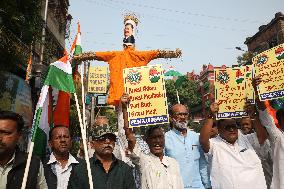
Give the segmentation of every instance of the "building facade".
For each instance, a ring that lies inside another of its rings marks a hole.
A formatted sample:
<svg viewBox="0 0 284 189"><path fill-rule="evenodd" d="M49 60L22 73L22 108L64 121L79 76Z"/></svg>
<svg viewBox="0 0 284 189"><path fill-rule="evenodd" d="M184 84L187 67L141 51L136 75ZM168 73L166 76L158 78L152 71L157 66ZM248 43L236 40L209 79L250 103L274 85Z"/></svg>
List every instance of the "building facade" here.
<svg viewBox="0 0 284 189"><path fill-rule="evenodd" d="M248 51L252 53L256 53L256 54L278 45L282 43L284 43L284 16L282 12L277 12L274 17L269 24L263 25L259 27L259 31L251 37L248 37L244 43L248 46Z"/></svg>
<svg viewBox="0 0 284 189"><path fill-rule="evenodd" d="M202 103L199 105L191 109L191 111L192 117L194 121L198 122L205 119L206 114L209 109L211 103L214 102L215 95L214 90L214 69L226 69L226 68L225 64L220 67L215 67L211 64L210 63L207 65L203 65L201 72L199 74L195 74L194 71L186 73L189 80L193 80L199 82L200 87L198 92L201 94L202 98Z"/></svg>

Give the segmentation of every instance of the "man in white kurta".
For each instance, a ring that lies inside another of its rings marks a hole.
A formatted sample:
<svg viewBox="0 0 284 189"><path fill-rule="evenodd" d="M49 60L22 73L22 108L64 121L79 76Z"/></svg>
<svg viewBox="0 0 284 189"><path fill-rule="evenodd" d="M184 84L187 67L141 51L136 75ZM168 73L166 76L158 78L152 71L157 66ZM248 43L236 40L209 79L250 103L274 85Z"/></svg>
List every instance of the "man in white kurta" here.
<svg viewBox="0 0 284 189"><path fill-rule="evenodd" d="M138 144L133 132L129 127L127 110L127 106L129 102L129 95L125 93L121 98L122 107L124 122L124 128L128 144L129 151L132 153L131 156L133 163L139 166L142 176L142 189L182 189L184 188L182 179L177 161L172 158L168 157L164 155L165 139L165 135L163 129L157 125L157 126L148 127L145 135L146 141L149 147L150 153L146 154L142 152Z"/></svg>
<svg viewBox="0 0 284 189"><path fill-rule="evenodd" d="M262 166L261 161L256 153L247 137L240 132L237 127L235 119L219 119L217 124L219 135L215 138L210 139L211 132L214 121L215 115L219 111L219 107L217 103L213 103L210 107L211 112L209 113L200 133L200 143L211 165L210 175L212 188L215 189L265 189L267 188ZM258 133L261 134L260 130L256 129ZM265 132L264 128L261 132Z"/></svg>
<svg viewBox="0 0 284 189"><path fill-rule="evenodd" d="M267 189L261 162L246 136L239 132L237 141L233 145L227 142L219 136L215 138L210 139L210 147L209 152L205 155L209 156L208 159L211 159L211 165L212 165L210 173L211 175L211 184L213 189Z"/></svg>
<svg viewBox="0 0 284 189"><path fill-rule="evenodd" d="M284 187L284 132L277 128L272 118L269 114L266 108L264 111L258 110L259 112L259 117L261 121L262 125L264 125L269 135L269 138L272 150L273 166L273 175L272 180L271 189L283 189Z"/></svg>
<svg viewBox="0 0 284 189"><path fill-rule="evenodd" d="M158 157L151 153L147 154L144 153L140 150L139 145L136 144L133 150L132 155L136 161L136 162L140 168L142 176L141 182L142 186L142 189L182 189L184 188L181 175L180 176L179 166L176 160L172 158L165 156L164 155L161 161L159 157Z"/></svg>

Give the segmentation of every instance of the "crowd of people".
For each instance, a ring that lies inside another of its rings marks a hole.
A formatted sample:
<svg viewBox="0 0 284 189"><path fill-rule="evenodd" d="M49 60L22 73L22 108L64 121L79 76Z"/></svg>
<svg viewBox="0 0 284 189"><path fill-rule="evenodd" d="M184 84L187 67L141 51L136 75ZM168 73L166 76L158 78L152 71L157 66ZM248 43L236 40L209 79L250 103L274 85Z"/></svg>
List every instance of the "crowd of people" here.
<svg viewBox="0 0 284 189"><path fill-rule="evenodd" d="M143 139L136 137L133 131L129 126L127 115L127 108L129 101L129 95L124 93L121 98L125 135L128 142L128 149L119 150L119 142L117 137L107 124L99 124L92 130L90 146L95 151L90 160L90 165L94 189L133 189L137 188L148 189L210 189L284 189L284 113L283 109L278 110L277 117L280 127L277 128L264 103L259 100L256 93L256 105L247 104L245 108L249 116L240 119L240 130L235 119L226 119L216 120L215 116L218 111L218 103L212 103L210 109L200 133L196 133L188 128L189 114L188 108L181 104L173 105L170 112L171 124L170 130L165 133L161 125L149 126ZM39 188L62 189L68 188L81 189L90 189L86 161L70 153L72 141L68 127L58 125L50 129L48 142L52 153L43 159L33 156L32 158L26 188L31 189ZM0 111L0 189L16 189L21 188L22 180L27 160L27 154L19 150L17 143L20 139L24 124L23 119L19 114L8 111ZM252 84L255 88L262 81L257 77ZM121 153L129 158L130 162L121 161ZM77 155L83 157L83 151Z"/></svg>

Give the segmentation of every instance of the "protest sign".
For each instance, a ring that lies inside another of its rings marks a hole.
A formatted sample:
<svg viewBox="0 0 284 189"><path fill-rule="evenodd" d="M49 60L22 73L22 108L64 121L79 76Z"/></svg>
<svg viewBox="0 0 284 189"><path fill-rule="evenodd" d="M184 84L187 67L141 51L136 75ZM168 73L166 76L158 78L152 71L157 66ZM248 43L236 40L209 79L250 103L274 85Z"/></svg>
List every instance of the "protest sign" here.
<svg viewBox="0 0 284 189"><path fill-rule="evenodd" d="M255 76L259 76L262 80L262 81L258 87L258 91L260 100L262 101L266 100L270 100L284 97L284 44L281 44L268 50L258 54L258 55L253 58L253 61Z"/></svg>
<svg viewBox="0 0 284 189"><path fill-rule="evenodd" d="M245 93L246 97L245 95L247 101L253 104L255 103L255 97L254 90L252 85L253 71L253 66L251 65L247 65L245 66L241 66L240 68L245 74L245 88L246 94Z"/></svg>
<svg viewBox="0 0 284 189"><path fill-rule="evenodd" d="M214 70L215 80L214 78L215 92L215 100L219 105L219 111L217 114L217 119L222 119L239 118L247 115L245 111L244 112L244 107L246 100L246 96L247 96L245 88L245 74L244 69L237 67L239 68L216 69Z"/></svg>
<svg viewBox="0 0 284 189"><path fill-rule="evenodd" d="M136 127L167 123L169 122L168 110L167 103L163 70L161 65L156 65L152 66L148 66L132 68L127 68L123 70L123 74L125 91L129 94L130 98L130 103L128 107L128 119L130 127Z"/></svg>
<svg viewBox="0 0 284 189"><path fill-rule="evenodd" d="M91 93L99 94L103 94L107 92L108 72L108 68L106 67L98 66L94 66L96 67L91 67L89 68L88 79L88 92Z"/></svg>

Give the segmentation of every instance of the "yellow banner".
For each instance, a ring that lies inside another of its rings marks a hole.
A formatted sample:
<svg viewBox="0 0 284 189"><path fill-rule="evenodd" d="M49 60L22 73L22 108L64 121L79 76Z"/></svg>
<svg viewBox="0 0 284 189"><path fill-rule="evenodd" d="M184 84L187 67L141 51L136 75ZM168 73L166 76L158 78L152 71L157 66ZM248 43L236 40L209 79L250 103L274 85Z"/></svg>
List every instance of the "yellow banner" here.
<svg viewBox="0 0 284 189"><path fill-rule="evenodd" d="M246 96L245 96L247 101L251 102L253 105L255 102L255 97L254 90L252 85L253 71L253 66L251 65L247 65L245 66L241 66L240 68L245 74L245 86Z"/></svg>
<svg viewBox="0 0 284 189"><path fill-rule="evenodd" d="M283 43L259 54L253 58L253 61L255 76L259 76L262 80L261 84L258 86L258 90L260 101L275 99L284 97L284 43Z"/></svg>
<svg viewBox="0 0 284 189"><path fill-rule="evenodd" d="M102 94L107 93L108 72L108 67L96 66L95 67L91 67L89 68L88 81L88 92L91 93Z"/></svg>
<svg viewBox="0 0 284 189"><path fill-rule="evenodd" d="M168 110L164 78L164 71L160 65L154 65L152 66L148 66L132 68L127 68L123 70L123 74L125 91L130 95L130 103L128 109L128 119L130 127L136 127L167 123L169 122Z"/></svg>
<svg viewBox="0 0 284 189"><path fill-rule="evenodd" d="M215 78L214 82L215 88L215 100L219 105L219 111L217 114L217 119L222 119L239 118L247 115L244 110L244 106L246 101L247 95L245 88L245 84L246 76L244 69L237 67L239 68L216 69L214 71Z"/></svg>

